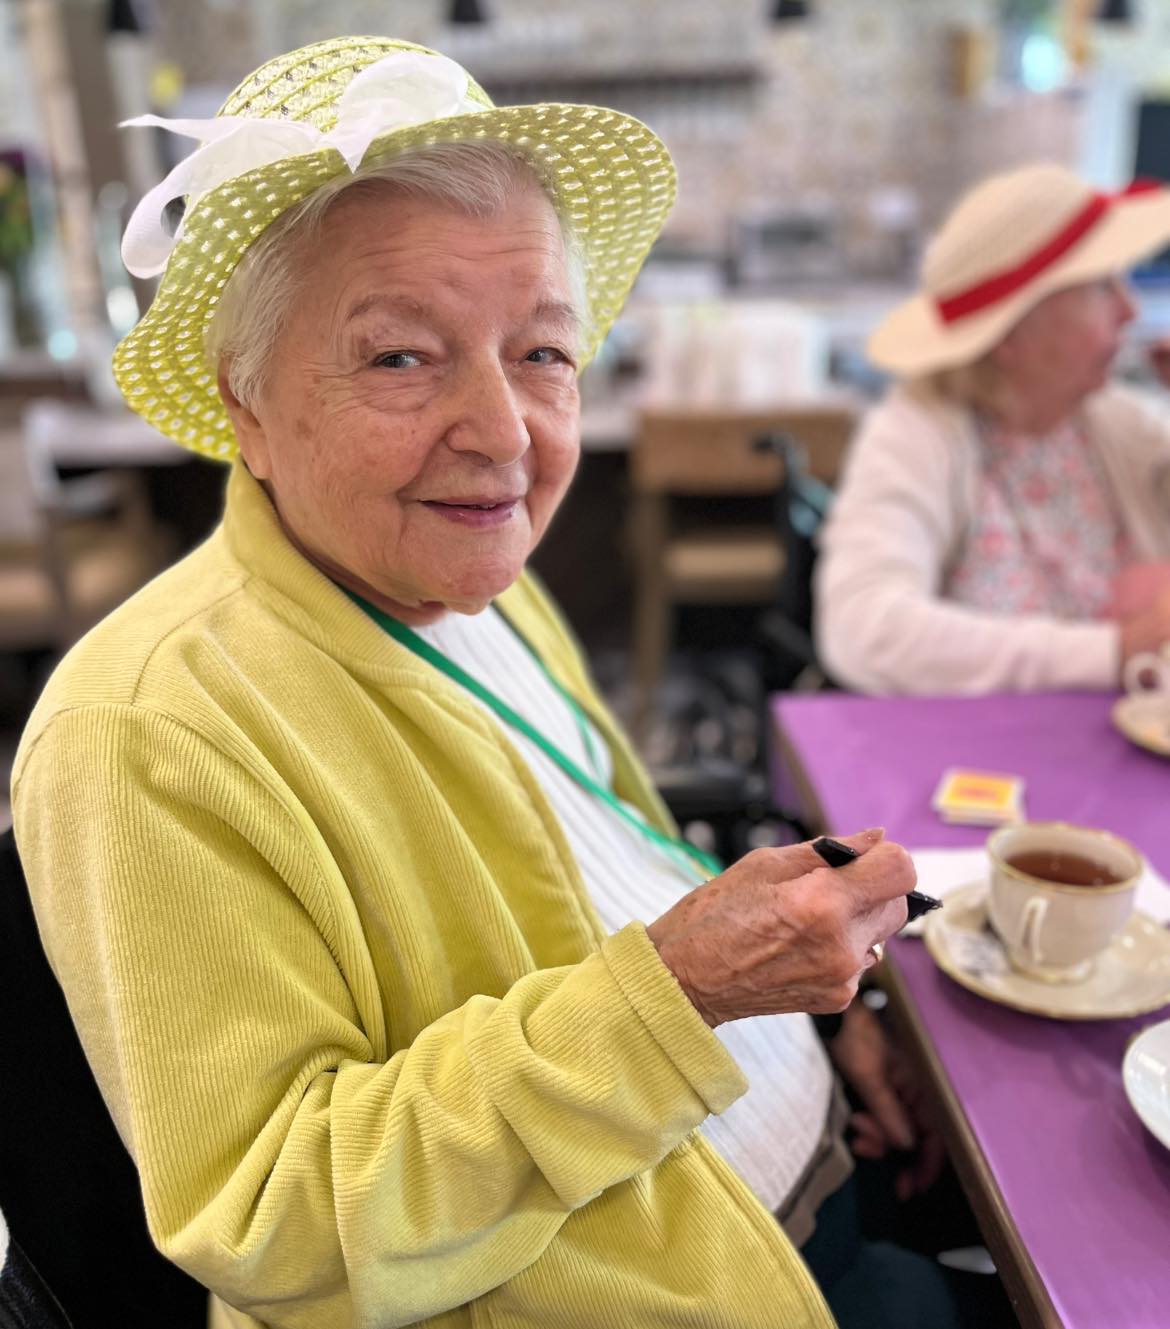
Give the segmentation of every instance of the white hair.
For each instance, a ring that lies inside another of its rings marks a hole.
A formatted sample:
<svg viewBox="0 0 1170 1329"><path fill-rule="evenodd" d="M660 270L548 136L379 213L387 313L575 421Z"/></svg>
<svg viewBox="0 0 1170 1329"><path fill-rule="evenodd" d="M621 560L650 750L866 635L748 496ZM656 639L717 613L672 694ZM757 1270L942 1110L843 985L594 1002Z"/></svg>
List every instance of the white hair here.
<svg viewBox="0 0 1170 1329"><path fill-rule="evenodd" d="M308 269L303 257L338 199L351 191L366 193L388 183L405 194L442 203L467 215L485 219L498 215L520 190L535 183L543 190L556 212L564 245L571 301L584 325L587 312L584 266L580 248L560 208L534 167L503 143L492 140L469 140L431 144L339 174L282 214L250 246L225 287L204 335L204 352L211 367L225 366L231 393L246 406L255 407L275 345Z"/></svg>

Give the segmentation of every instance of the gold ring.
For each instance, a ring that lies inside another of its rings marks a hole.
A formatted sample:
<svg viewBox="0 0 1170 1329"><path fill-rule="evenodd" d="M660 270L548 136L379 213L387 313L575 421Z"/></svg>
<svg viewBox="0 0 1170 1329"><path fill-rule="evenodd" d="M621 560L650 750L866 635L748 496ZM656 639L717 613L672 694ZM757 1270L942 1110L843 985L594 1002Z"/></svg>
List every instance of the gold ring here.
<svg viewBox="0 0 1170 1329"><path fill-rule="evenodd" d="M870 953L874 956L875 963L880 963L884 955L884 943L879 940L868 948Z"/></svg>

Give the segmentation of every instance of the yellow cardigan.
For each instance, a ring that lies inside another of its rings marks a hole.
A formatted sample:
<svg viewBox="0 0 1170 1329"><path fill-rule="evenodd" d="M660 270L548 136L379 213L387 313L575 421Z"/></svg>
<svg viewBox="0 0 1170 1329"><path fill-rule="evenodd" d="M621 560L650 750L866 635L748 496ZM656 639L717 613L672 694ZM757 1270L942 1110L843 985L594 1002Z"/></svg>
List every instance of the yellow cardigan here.
<svg viewBox="0 0 1170 1329"><path fill-rule="evenodd" d="M163 1252L217 1293L212 1323L316 1329L413 1324L509 1327L823 1327L833 1323L808 1273L772 1218L693 1129L745 1091L742 1074L684 996L638 923L605 937L550 804L506 735L454 685L389 638L289 545L259 485L238 465L230 479L225 521L211 539L93 630L58 667L25 732L14 771L15 829L44 940L107 1102L139 1169L151 1233ZM563 683L580 697L614 749L618 790L664 826L669 820L595 693L568 635L530 580L522 579L502 600Z"/></svg>

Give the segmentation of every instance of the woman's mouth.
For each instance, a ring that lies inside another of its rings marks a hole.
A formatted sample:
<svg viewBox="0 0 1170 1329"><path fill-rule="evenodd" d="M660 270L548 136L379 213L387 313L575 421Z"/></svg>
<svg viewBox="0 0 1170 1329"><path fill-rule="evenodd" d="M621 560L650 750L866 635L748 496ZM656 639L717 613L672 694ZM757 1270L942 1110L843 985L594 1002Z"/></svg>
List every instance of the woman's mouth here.
<svg viewBox="0 0 1170 1329"><path fill-rule="evenodd" d="M478 529L489 529L511 520L522 500L517 498L496 501L466 500L452 501L429 500L423 502L423 506L455 524Z"/></svg>

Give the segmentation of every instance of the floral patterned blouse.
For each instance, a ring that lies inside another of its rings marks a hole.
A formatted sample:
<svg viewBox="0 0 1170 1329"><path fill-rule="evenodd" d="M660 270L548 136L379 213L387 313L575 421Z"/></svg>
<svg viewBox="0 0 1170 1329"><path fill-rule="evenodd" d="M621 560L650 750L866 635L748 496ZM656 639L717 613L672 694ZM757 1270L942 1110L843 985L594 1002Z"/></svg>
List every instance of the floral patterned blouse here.
<svg viewBox="0 0 1170 1329"><path fill-rule="evenodd" d="M1078 422L1072 421L1043 437L1010 433L984 421L979 428L982 456L979 496L958 558L946 573L944 597L985 611L1006 615L1037 613L1064 619L1099 619L1108 615L1114 580L1134 555L1116 507L1111 489L1090 440Z"/></svg>

